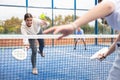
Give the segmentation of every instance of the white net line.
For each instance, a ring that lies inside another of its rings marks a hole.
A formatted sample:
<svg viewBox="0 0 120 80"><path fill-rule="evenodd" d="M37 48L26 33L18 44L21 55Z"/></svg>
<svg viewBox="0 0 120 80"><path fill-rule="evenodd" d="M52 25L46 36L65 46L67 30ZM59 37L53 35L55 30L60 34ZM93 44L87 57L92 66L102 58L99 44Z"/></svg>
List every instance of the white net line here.
<svg viewBox="0 0 120 80"><path fill-rule="evenodd" d="M62 35L56 35L50 34L46 35L48 34L43 34L41 35L0 35L0 39L21 39L25 38L36 39L38 38L41 39L39 38L44 39L56 39L60 36ZM70 35L65 37L63 38L117 38L118 35Z"/></svg>

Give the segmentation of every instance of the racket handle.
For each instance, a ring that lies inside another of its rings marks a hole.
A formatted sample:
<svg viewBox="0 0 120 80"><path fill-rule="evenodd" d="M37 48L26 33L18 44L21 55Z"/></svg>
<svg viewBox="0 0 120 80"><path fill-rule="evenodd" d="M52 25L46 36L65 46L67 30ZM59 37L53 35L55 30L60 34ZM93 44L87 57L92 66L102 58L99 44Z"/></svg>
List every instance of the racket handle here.
<svg viewBox="0 0 120 80"><path fill-rule="evenodd" d="M101 58L96 58L100 61L102 61L107 57L104 56Z"/></svg>
<svg viewBox="0 0 120 80"><path fill-rule="evenodd" d="M106 57L105 58L104 53L105 53L109 50L107 49L109 48L105 47L101 49L94 54L90 57L91 60L95 60L96 59L101 61L105 59Z"/></svg>
<svg viewBox="0 0 120 80"><path fill-rule="evenodd" d="M28 47L25 47L24 50L26 53L28 51Z"/></svg>

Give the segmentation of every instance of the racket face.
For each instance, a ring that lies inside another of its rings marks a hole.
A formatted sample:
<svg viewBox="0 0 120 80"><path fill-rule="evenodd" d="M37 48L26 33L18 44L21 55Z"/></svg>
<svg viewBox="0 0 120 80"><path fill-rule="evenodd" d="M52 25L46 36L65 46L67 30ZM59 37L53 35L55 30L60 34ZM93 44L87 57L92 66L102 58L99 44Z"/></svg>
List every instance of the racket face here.
<svg viewBox="0 0 120 80"><path fill-rule="evenodd" d="M15 59L19 60L23 60L26 59L27 55L27 53L22 49L15 49L14 51L13 49L12 55Z"/></svg>

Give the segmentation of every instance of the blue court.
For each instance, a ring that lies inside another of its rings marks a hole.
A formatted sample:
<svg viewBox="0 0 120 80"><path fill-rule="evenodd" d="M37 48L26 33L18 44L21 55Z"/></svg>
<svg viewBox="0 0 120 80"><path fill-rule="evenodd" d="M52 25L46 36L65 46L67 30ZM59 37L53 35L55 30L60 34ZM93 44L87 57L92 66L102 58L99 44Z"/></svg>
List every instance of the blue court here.
<svg viewBox="0 0 120 80"><path fill-rule="evenodd" d="M44 58L37 54L37 66L39 73L38 75L34 75L31 73L32 69L31 62L31 51L29 48L27 55L28 53L27 59L22 61L18 61L12 57L12 50L15 48L0 48L0 80L106 80L107 77L110 69L114 60L116 54L113 54L108 57L107 58L107 59L102 62L98 61L91 61L89 57L93 54L100 49L104 47L108 47L109 46L93 45L87 45L87 50L84 50L84 46L82 45L78 45L76 49L77 50L73 50L73 45L68 45L66 46L62 46L46 47L44 48L45 56Z"/></svg>

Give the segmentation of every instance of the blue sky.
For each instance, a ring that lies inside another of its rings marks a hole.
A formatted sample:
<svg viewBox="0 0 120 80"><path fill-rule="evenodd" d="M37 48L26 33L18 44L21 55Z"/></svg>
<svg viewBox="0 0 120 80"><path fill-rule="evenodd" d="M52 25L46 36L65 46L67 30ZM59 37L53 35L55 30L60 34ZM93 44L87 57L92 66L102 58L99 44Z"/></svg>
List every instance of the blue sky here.
<svg viewBox="0 0 120 80"><path fill-rule="evenodd" d="M11 7L4 7L0 6L0 20L3 20L11 18L13 16L21 18L23 18L24 13L25 15L26 10L25 8ZM73 1L75 0L54 0L54 7L59 8L73 8L74 4L73 6L74 2ZM77 0L77 8L80 9L89 9L93 7L94 5L94 1L96 0ZM44 7L51 7L51 0L29 0L29 6L33 6ZM51 16L52 14L51 10L49 9L41 9L29 8L28 11L34 15L32 16L38 17L41 13L45 13L47 16ZM11 5L20 5L25 6L26 2L25 4L25 0L0 0L0 4ZM54 15L56 15L60 14L64 16L65 15L72 15L73 13L73 11L61 10L54 10ZM80 16L86 12L87 11L79 11L81 10L77 11L77 15Z"/></svg>

